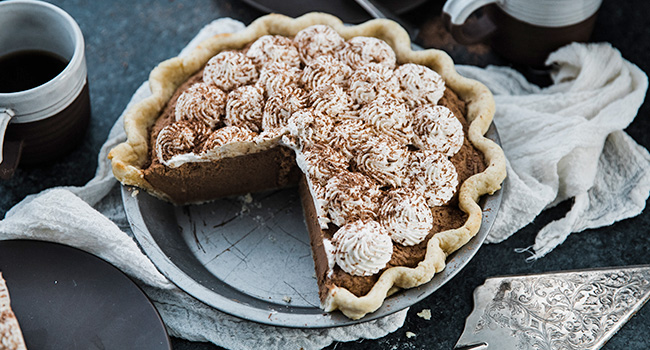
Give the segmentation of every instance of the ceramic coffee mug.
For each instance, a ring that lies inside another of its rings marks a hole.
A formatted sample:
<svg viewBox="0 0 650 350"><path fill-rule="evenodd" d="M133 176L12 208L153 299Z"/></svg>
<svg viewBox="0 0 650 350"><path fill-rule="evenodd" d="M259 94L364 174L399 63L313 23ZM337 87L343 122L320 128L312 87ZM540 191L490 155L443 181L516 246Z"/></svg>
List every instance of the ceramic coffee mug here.
<svg viewBox="0 0 650 350"><path fill-rule="evenodd" d="M442 10L451 33L455 40L463 44L472 44L480 42L490 43L495 52L511 62L534 68L542 68L549 53L571 42L584 42L589 41L601 0L447 0ZM484 12L481 17L471 15L480 9Z"/></svg>
<svg viewBox="0 0 650 350"><path fill-rule="evenodd" d="M10 178L18 164L32 164L51 161L67 153L83 139L90 117L90 109L83 35L78 25L70 15L56 6L44 2L32 0L10 0L0 2L0 148L0 178Z"/></svg>

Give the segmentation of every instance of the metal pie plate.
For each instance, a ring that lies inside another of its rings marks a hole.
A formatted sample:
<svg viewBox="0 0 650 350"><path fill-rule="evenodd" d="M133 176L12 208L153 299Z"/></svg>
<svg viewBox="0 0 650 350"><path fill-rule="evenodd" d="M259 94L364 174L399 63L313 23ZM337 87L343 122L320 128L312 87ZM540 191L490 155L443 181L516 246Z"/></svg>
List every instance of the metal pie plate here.
<svg viewBox="0 0 650 350"><path fill-rule="evenodd" d="M300 328L320 328L350 325L377 319L411 306L434 292L461 270L475 254L485 239L495 219L501 200L501 190L492 195L482 197L480 204L483 209L482 225L476 236L448 258L446 268L427 283L419 287L400 291L387 298L378 310L358 320L351 320L338 311L326 313L319 307L318 289L308 234L297 188L290 188L221 199L201 205L175 206L129 186L122 186L122 197L127 216L136 239L144 251L163 274L184 291L208 305L239 318L270 325ZM485 136L500 144L496 128L492 125Z"/></svg>

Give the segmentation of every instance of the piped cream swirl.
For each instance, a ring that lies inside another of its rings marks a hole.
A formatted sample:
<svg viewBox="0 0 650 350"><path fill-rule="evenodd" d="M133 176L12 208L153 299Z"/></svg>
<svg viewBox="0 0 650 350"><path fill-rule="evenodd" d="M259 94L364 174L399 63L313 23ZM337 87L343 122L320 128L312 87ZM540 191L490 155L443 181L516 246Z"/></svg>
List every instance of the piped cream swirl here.
<svg viewBox="0 0 650 350"><path fill-rule="evenodd" d="M194 148L201 141L201 137L205 137L209 130L203 123L192 123L185 121L181 121L170 124L161 129L157 136L155 144L157 157L161 164L170 165L169 160L176 155L190 153Z"/></svg>
<svg viewBox="0 0 650 350"><path fill-rule="evenodd" d="M301 62L299 54L291 39L280 35L265 35L256 40L249 48L246 53L246 56L250 58L257 66L264 66L276 62L281 62L293 67L299 68Z"/></svg>
<svg viewBox="0 0 650 350"><path fill-rule="evenodd" d="M348 170L349 164L348 160L339 152L324 144L313 144L304 147L296 156L299 167L303 163L301 167L312 179L314 179L322 185L325 185L329 179Z"/></svg>
<svg viewBox="0 0 650 350"><path fill-rule="evenodd" d="M456 191L458 184L458 174L454 165L447 157L440 153L426 150L419 150L411 153L408 167L409 171L407 179L409 187L411 187L421 191L426 199L429 206L431 207L444 205L452 198Z"/></svg>
<svg viewBox="0 0 650 350"><path fill-rule="evenodd" d="M380 222L390 235L394 242L407 246L412 246L420 243L425 239L433 227L433 216L425 198L421 195L419 191L400 188L391 191L384 197L379 212Z"/></svg>
<svg viewBox="0 0 650 350"><path fill-rule="evenodd" d="M203 144L202 153L206 152L233 142L239 142L252 141L257 135L256 133L245 127L233 126L226 126L211 133Z"/></svg>
<svg viewBox="0 0 650 350"><path fill-rule="evenodd" d="M359 150L375 133L374 131L367 123L360 119L344 119L335 124L329 136L329 140L328 144L334 149L342 153L346 158L351 159L355 157Z"/></svg>
<svg viewBox="0 0 650 350"><path fill-rule="evenodd" d="M225 91L229 91L241 86L253 83L258 77L258 72L254 64L247 56L240 52L226 51L218 54L211 58L207 63L203 72L203 79L206 83L214 85Z"/></svg>
<svg viewBox="0 0 650 350"><path fill-rule="evenodd" d="M359 276L370 276L375 274L384 269L391 259L393 251L393 247L391 239L385 230L378 222L371 220L359 220L347 224L343 226L334 234L332 242L335 248L334 254L336 263L342 270L352 275Z"/></svg>
<svg viewBox="0 0 650 350"><path fill-rule="evenodd" d="M379 204L379 199L381 192L378 185L369 178L360 173L346 171L335 176L329 179L325 187L326 191L326 198L328 202L328 213L333 223L339 226L355 220L369 218L374 220Z"/></svg>
<svg viewBox="0 0 650 350"><path fill-rule="evenodd" d="M325 25L314 25L299 31L294 38L294 43L296 44L302 60L304 64L309 64L318 57L325 55L332 55L337 51L343 48L345 44L345 40L334 30L330 27Z"/></svg>
<svg viewBox="0 0 650 350"><path fill-rule="evenodd" d="M256 132L260 131L262 126L263 110L265 102L262 89L254 85L247 85L238 88L229 93L226 108L225 124L229 126L241 126L246 127Z"/></svg>
<svg viewBox="0 0 650 350"><path fill-rule="evenodd" d="M348 91L356 104L361 105L370 103L380 96L398 96L400 87L399 82L393 74L393 70L381 65L371 63L365 66L358 68L350 77L348 81Z"/></svg>
<svg viewBox="0 0 650 350"><path fill-rule="evenodd" d="M195 83L182 93L177 100L175 107L175 120L178 122L183 120L190 121L198 121L204 123L210 127L213 127L221 122L222 116L224 115L227 96L222 90L217 87L203 83Z"/></svg>
<svg viewBox="0 0 650 350"><path fill-rule="evenodd" d="M436 151L444 154L449 157L457 153L463 145L464 135L462 125L449 109L443 106L422 106L413 111L413 119L412 123L415 134L414 139L414 144L421 149L426 149Z"/></svg>
<svg viewBox="0 0 650 350"><path fill-rule="evenodd" d="M401 186L406 173L406 166L409 154L407 147L387 137L372 137L368 139L354 159L356 169L360 171L367 176L373 179L383 186L388 186L397 187Z"/></svg>
<svg viewBox="0 0 650 350"><path fill-rule="evenodd" d="M301 148L306 145L318 143L325 143L330 132L334 125L332 119L325 115L317 115L313 109L302 109L293 113L287 122L287 129L290 134L283 138L283 142L287 145L292 147Z"/></svg>
<svg viewBox="0 0 650 350"><path fill-rule="evenodd" d="M378 134L384 134L405 145L410 143L414 135L410 120L408 107L404 104L394 99L390 98L379 97L363 108L360 113L361 118L374 127Z"/></svg>
<svg viewBox="0 0 650 350"><path fill-rule="evenodd" d="M262 127L264 131L277 131L286 126L288 120L292 114L307 106L308 100L307 93L301 88L293 85L289 85L279 89L277 94L275 94L267 99L264 107L262 123Z"/></svg>
<svg viewBox="0 0 650 350"><path fill-rule="evenodd" d="M304 68L301 80L308 90L314 90L322 86L343 85L344 83L352 73L352 70L349 66L332 56L320 56L312 61L311 63Z"/></svg>
<svg viewBox="0 0 650 350"><path fill-rule="evenodd" d="M412 108L426 104L437 104L444 94L445 89L445 85L444 81L440 75L426 66L410 63L399 66L394 73L398 79L403 90L402 96L407 104Z"/></svg>
<svg viewBox="0 0 650 350"><path fill-rule="evenodd" d="M309 93L309 100L312 107L315 112L320 115L328 116L335 119L344 118L342 117L352 110L352 102L348 94L343 89L343 88L337 85L323 85Z"/></svg>
<svg viewBox="0 0 650 350"><path fill-rule="evenodd" d="M264 67L260 72L259 79L256 84L265 91L266 97L271 97L275 95L284 87L293 86L297 87L303 72L298 68L290 66L283 62L274 62Z"/></svg>
<svg viewBox="0 0 650 350"><path fill-rule="evenodd" d="M348 40L344 48L338 52L338 57L347 64L356 69L363 67L369 64L378 64L390 69L394 69L396 62L396 57L394 51L385 41L372 37L367 37L359 36Z"/></svg>

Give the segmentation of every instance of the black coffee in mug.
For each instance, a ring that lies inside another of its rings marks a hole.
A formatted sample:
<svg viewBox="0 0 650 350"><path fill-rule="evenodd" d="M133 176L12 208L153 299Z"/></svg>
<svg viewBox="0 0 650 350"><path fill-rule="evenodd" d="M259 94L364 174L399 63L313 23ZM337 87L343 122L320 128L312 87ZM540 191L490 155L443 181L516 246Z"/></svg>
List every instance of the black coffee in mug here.
<svg viewBox="0 0 650 350"><path fill-rule="evenodd" d="M0 56L0 93L9 93L27 90L41 85L49 81L62 72L68 63L67 60L53 53L42 50L21 50Z"/></svg>
<svg viewBox="0 0 650 350"><path fill-rule="evenodd" d="M66 154L82 140L90 119L90 105L83 35L78 25L71 16L61 9L45 1L31 0L0 0L0 178L10 178L19 163L24 165L51 162Z"/></svg>

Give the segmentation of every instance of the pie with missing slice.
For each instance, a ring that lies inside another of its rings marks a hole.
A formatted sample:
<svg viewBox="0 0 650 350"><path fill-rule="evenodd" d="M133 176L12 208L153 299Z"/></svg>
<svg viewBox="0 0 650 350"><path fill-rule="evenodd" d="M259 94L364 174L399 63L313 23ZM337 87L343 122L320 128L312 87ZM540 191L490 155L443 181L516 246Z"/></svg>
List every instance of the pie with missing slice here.
<svg viewBox="0 0 650 350"><path fill-rule="evenodd" d="M222 197L296 185L300 193L312 249L323 310L339 310L355 320L379 308L386 297L399 289L415 287L427 282L445 267L446 257L469 241L480 229L482 214L479 197L497 191L505 177L505 158L498 144L484 137L494 115L494 101L486 86L458 75L450 58L440 50L412 51L406 32L394 22L376 19L357 26L345 26L337 17L314 12L295 19L273 14L256 20L242 32L216 36L201 43L190 55L167 60L154 69L149 78L152 95L128 110L124 119L128 139L110 152L114 174L123 184L136 186L161 199L180 205L205 202Z"/></svg>

